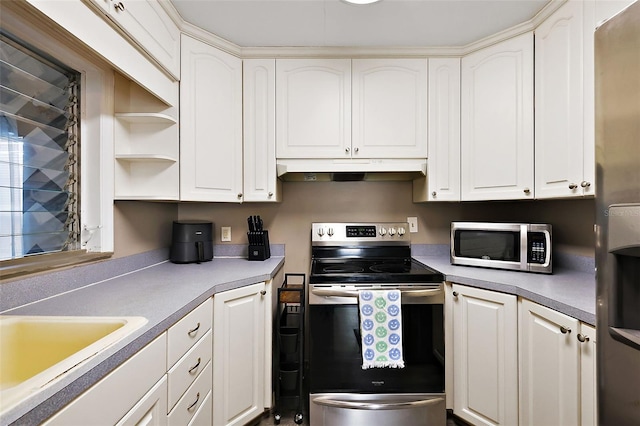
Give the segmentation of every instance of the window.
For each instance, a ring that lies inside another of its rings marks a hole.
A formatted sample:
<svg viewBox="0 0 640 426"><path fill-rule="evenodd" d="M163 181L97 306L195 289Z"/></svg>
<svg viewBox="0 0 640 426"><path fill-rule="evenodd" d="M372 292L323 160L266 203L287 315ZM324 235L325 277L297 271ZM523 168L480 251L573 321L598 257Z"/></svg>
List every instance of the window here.
<svg viewBox="0 0 640 426"><path fill-rule="evenodd" d="M79 249L79 178L78 173L80 122L79 108L80 74L53 61L4 35L0 35L0 260L20 258L29 255Z"/></svg>
<svg viewBox="0 0 640 426"><path fill-rule="evenodd" d="M26 54L22 46L29 46L30 53L24 59L32 62L35 58L61 73L65 78L75 76L75 98L69 95L76 104L69 105L76 109L67 113L76 115L75 130L76 140L82 144L81 150L75 145L76 151L68 166L75 180L75 190L67 185L66 192L75 194L75 198L66 198L62 204L73 202L70 218L62 235L68 236L70 232L76 239L75 247L69 242L62 252L35 254L13 259L0 257L0 283L27 274L109 257L114 250L113 168L114 122L114 69L94 52L42 14L34 14L29 2L3 2L0 17L0 32L9 38L2 40ZM0 227L5 226L5 215L0 220ZM0 202L4 201L6 193L0 193ZM0 55L5 56L5 44ZM10 129L6 122L3 128ZM75 2L62 2L75 5ZM1 205L0 210L7 211Z"/></svg>

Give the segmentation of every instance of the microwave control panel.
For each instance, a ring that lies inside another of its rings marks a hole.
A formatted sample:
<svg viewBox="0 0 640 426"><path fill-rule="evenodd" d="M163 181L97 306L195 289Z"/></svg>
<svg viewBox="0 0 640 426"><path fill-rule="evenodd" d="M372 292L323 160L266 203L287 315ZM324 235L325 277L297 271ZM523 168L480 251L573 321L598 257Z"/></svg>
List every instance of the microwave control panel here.
<svg viewBox="0 0 640 426"><path fill-rule="evenodd" d="M544 264L547 256L547 246L545 236L545 234L541 232L528 232L528 263Z"/></svg>

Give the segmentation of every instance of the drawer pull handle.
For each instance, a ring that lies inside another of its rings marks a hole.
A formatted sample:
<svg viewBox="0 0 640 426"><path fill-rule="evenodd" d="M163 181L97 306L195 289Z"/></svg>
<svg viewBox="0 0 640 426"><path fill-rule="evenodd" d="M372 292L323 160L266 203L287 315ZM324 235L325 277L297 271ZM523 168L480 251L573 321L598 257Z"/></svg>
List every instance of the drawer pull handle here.
<svg viewBox="0 0 640 426"><path fill-rule="evenodd" d="M200 394L198 391L195 402L193 403L188 407L187 408L188 411L192 411L195 408L199 401Z"/></svg>
<svg viewBox="0 0 640 426"><path fill-rule="evenodd" d="M123 3L121 2L119 2L115 4L114 8L119 11L124 11L125 9L125 7Z"/></svg>
<svg viewBox="0 0 640 426"><path fill-rule="evenodd" d="M561 326L560 327L560 332L563 334L571 333L571 329L567 327Z"/></svg>
<svg viewBox="0 0 640 426"><path fill-rule="evenodd" d="M187 371L191 374L193 374L195 370L196 371L201 363L201 358L199 357L198 356L197 363Z"/></svg>
<svg viewBox="0 0 640 426"><path fill-rule="evenodd" d="M199 330L200 326L200 322L198 322L196 327L188 331L188 335L192 336L194 334Z"/></svg>

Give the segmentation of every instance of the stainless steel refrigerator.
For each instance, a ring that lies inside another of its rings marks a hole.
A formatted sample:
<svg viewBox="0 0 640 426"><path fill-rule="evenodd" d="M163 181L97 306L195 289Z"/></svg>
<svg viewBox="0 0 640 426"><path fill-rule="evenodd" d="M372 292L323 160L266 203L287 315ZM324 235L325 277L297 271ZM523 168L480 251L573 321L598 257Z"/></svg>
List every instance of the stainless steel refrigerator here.
<svg viewBox="0 0 640 426"><path fill-rule="evenodd" d="M595 32L596 126L596 184L597 344L598 418L601 425L640 425L640 0L602 25Z"/></svg>

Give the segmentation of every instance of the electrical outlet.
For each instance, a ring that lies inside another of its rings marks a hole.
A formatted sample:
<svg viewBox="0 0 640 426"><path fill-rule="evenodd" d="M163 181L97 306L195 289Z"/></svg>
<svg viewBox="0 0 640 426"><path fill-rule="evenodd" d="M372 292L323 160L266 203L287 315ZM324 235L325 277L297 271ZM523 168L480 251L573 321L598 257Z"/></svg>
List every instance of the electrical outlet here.
<svg viewBox="0 0 640 426"><path fill-rule="evenodd" d="M409 232L412 233L417 233L418 231L418 224L417 217L407 217L407 221L409 225Z"/></svg>
<svg viewBox="0 0 640 426"><path fill-rule="evenodd" d="M224 242L230 242L231 240L231 227L221 227L221 241Z"/></svg>

